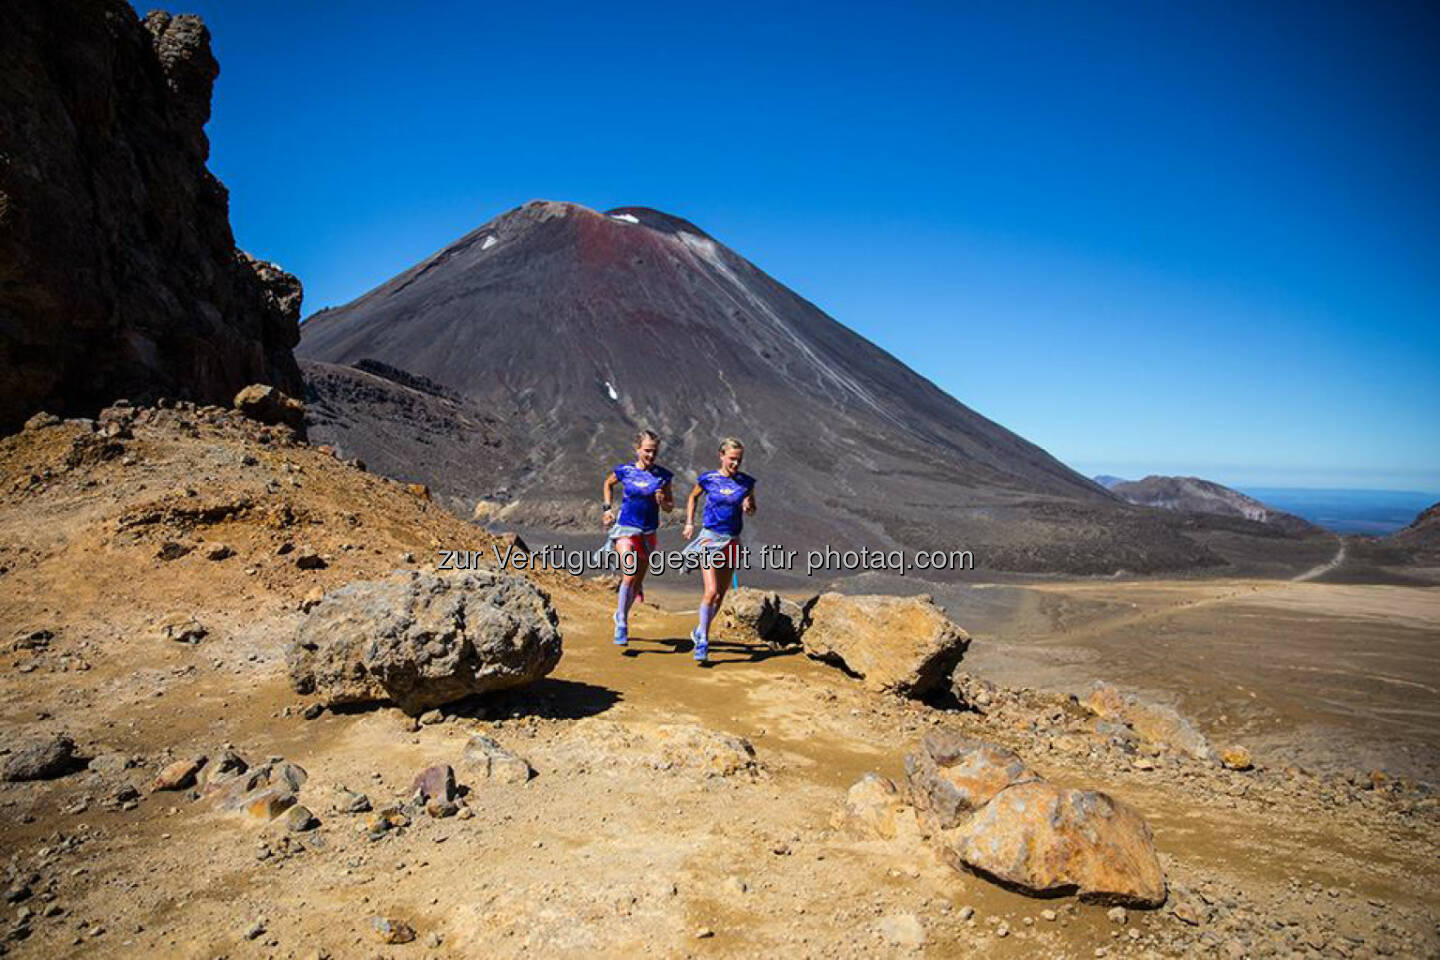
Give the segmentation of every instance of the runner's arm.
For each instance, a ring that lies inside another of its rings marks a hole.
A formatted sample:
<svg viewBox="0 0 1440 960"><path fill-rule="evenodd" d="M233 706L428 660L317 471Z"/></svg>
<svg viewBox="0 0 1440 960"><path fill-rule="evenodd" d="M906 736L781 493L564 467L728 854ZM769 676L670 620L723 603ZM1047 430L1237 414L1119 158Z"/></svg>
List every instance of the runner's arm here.
<svg viewBox="0 0 1440 960"><path fill-rule="evenodd" d="M602 503L607 505L602 518L603 525L608 527L613 523L614 513L614 507L612 497L612 489L618 481L614 473L610 472L606 476L602 486Z"/></svg>
<svg viewBox="0 0 1440 960"><path fill-rule="evenodd" d="M756 511L757 507L754 490L752 489L743 500L742 507L744 513L753 515Z"/></svg>
<svg viewBox="0 0 1440 960"><path fill-rule="evenodd" d="M666 513L671 512L674 508L674 501L671 483L667 481L657 493L657 503Z"/></svg>
<svg viewBox="0 0 1440 960"><path fill-rule="evenodd" d="M702 487L697 483L692 490L687 501L685 526L682 532L684 537L689 538L693 536L694 518L697 503L699 498L704 492Z"/></svg>

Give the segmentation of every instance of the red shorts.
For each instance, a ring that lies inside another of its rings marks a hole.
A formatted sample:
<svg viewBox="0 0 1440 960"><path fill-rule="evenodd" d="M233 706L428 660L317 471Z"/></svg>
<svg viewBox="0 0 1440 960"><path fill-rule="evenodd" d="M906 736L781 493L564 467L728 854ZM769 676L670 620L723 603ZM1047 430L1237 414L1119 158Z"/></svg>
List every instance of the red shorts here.
<svg viewBox="0 0 1440 960"><path fill-rule="evenodd" d="M711 569L717 569L721 563L726 569L734 569L739 567L742 547L739 540L732 539L724 547L714 548L707 545L714 542L708 538L698 542L707 555L720 555L720 563Z"/></svg>
<svg viewBox="0 0 1440 960"><path fill-rule="evenodd" d="M741 553L741 543L737 540L733 540L719 551L724 557L724 563L726 567L733 570L739 566Z"/></svg>
<svg viewBox="0 0 1440 960"><path fill-rule="evenodd" d="M617 537L615 543L618 551L620 544L627 544L639 554L638 561L645 564L649 554L655 550L657 543L657 535L654 533Z"/></svg>

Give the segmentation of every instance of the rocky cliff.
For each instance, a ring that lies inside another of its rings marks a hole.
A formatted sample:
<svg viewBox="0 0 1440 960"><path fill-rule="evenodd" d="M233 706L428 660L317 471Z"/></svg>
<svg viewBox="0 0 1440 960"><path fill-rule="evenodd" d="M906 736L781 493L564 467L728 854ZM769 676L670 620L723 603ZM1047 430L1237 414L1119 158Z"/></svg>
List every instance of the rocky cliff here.
<svg viewBox="0 0 1440 960"><path fill-rule="evenodd" d="M249 382L268 382L298 396L302 382L291 351L297 340L301 287L293 276L236 248L229 223L227 190L206 168L211 91L219 70L205 25L196 17L153 12L142 21L124 0L17 0L8 4L0 37L0 430L12 429L41 407L61 414L92 412L115 398L167 397L225 402Z"/></svg>

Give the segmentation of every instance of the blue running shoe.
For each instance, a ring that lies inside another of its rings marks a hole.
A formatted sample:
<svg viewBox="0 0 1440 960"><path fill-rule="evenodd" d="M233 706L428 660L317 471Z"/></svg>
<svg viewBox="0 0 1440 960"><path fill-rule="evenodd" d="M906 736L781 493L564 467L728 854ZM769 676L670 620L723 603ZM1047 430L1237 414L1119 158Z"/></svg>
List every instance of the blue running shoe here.
<svg viewBox="0 0 1440 960"><path fill-rule="evenodd" d="M693 645L693 652L694 660L701 665L707 662L708 654L708 638L701 635L698 626L692 630L691 637Z"/></svg>
<svg viewBox="0 0 1440 960"><path fill-rule="evenodd" d="M614 618L614 634L613 643L618 646L626 646L628 643L628 625L626 621L621 620L618 616Z"/></svg>

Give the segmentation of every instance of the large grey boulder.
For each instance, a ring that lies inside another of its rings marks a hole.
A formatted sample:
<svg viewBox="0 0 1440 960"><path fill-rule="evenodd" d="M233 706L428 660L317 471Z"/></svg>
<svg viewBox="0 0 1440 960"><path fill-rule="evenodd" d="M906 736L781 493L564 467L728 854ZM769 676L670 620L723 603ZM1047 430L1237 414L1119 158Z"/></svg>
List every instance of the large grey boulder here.
<svg viewBox="0 0 1440 960"><path fill-rule="evenodd" d="M42 780L62 776L79 765L75 756L75 742L68 736L62 734L46 738L21 743L6 759L0 771L0 779L11 782Z"/></svg>
<svg viewBox="0 0 1440 960"><path fill-rule="evenodd" d="M316 695L325 705L391 700L412 715L472 694L526 685L550 673L559 662L563 648L557 618L547 596L525 578L478 570L459 576L425 575L383 582L355 582L327 595L308 613L287 653L291 683L297 692Z"/></svg>

